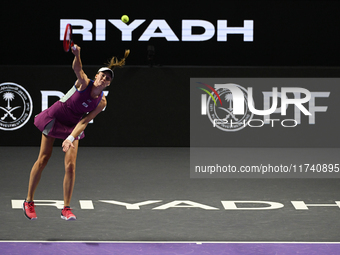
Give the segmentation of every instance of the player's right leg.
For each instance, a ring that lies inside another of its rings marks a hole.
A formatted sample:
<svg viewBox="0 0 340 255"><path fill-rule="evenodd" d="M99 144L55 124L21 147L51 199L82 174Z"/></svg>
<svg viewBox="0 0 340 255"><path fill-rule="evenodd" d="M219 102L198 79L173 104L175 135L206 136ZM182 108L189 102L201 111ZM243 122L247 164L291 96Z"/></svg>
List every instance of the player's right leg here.
<svg viewBox="0 0 340 255"><path fill-rule="evenodd" d="M24 212L26 217L31 220L35 220L37 218L34 207L34 194L40 180L42 172L47 164L49 159L51 156L53 148L53 146L55 138L50 137L43 134L42 135L40 150L39 155L37 160L33 166L31 170L30 176L27 196L25 201L23 205Z"/></svg>

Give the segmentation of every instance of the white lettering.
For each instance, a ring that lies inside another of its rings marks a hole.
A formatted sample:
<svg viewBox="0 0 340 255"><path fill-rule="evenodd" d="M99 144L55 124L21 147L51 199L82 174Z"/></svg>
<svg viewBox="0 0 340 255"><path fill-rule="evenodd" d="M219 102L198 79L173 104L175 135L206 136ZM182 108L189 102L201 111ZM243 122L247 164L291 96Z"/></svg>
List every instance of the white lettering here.
<svg viewBox="0 0 340 255"><path fill-rule="evenodd" d="M92 201L93 200L79 200L81 210L82 209L94 209L94 207Z"/></svg>
<svg viewBox="0 0 340 255"><path fill-rule="evenodd" d="M305 202L303 201L291 201L291 202L296 210L309 210L308 206L309 207L313 207L311 206L318 207L330 207L334 206L335 207L339 207L340 209L340 201L335 201L336 204L305 204Z"/></svg>
<svg viewBox="0 0 340 255"><path fill-rule="evenodd" d="M64 201L60 200L36 200L34 201L36 206L53 206L59 209L63 209L64 205ZM22 209L23 207L24 200L11 200L13 210L14 209Z"/></svg>
<svg viewBox="0 0 340 255"><path fill-rule="evenodd" d="M216 208L202 204L186 200L175 200L175 201L165 204L155 208L152 209L155 210L163 210L171 208L199 208L207 210L218 210L220 209Z"/></svg>
<svg viewBox="0 0 340 255"><path fill-rule="evenodd" d="M139 39L139 41L148 41L153 37L163 37L168 41L179 41L179 40L168 24L165 20L153 20L147 28ZM156 32L157 29L161 30L159 31L161 32Z"/></svg>
<svg viewBox="0 0 340 255"><path fill-rule="evenodd" d="M315 98L319 97L323 97L324 98L329 97L330 93L331 92L311 92L311 98L309 101L309 110L311 113L311 115L309 117L309 124L315 124L315 113L318 112L326 112L328 108L327 106L315 106Z"/></svg>
<svg viewBox="0 0 340 255"><path fill-rule="evenodd" d="M60 40L62 41L64 38L64 34L66 26L69 22L72 26L72 33L75 34L81 34L82 36L82 40L85 41L92 41L93 37L91 32L89 31L91 30L93 26L91 22L87 20L81 19L61 19L60 22ZM83 27L81 29L77 28L75 28L79 26Z"/></svg>
<svg viewBox="0 0 340 255"><path fill-rule="evenodd" d="M283 208L284 204L278 202L266 201L261 201L225 200L221 202L225 210L270 210ZM200 208L206 210L220 210L220 209L199 203L187 200L176 200L154 208L151 210L163 210L171 208ZM118 205L125 206L129 210L140 210L140 206L156 203L162 202L162 200L149 200L142 202L132 204L113 200L98 200L101 202ZM332 204L307 204L303 201L291 201L291 203L296 210L309 210L309 207L336 207L340 208L340 201L336 201ZM64 203L62 200L35 200L35 206L52 206L58 209L63 209ZM79 200L81 210L82 209L94 209L92 200ZM11 201L12 209L22 209L24 200L22 199L12 199Z"/></svg>
<svg viewBox="0 0 340 255"><path fill-rule="evenodd" d="M282 109L281 113L282 115L286 115L286 110L288 105L291 104L295 105L302 112L306 115L311 115L311 113L301 104L308 102L311 98L311 93L307 89L301 88L295 88L283 87L281 91L282 95L281 102L282 100ZM302 99L299 98L289 99L286 94L290 92L293 93L295 92L299 93L303 93L307 96L306 97Z"/></svg>
<svg viewBox="0 0 340 255"><path fill-rule="evenodd" d="M162 201L163 200L150 200L133 204L122 202L111 200L99 200L100 202L112 204L124 206L127 208L125 209L134 210L139 210L140 208L140 206L145 205L156 203L158 203Z"/></svg>
<svg viewBox="0 0 340 255"><path fill-rule="evenodd" d="M241 89L235 84L215 84L215 88L218 89L222 88L223 89L228 89L232 93L233 99L233 114L235 115L240 114L244 114L244 95Z"/></svg>
<svg viewBox="0 0 340 255"><path fill-rule="evenodd" d="M275 111L277 107L277 88L275 87L273 87L272 98L273 96L273 103L270 109L259 110L255 109L254 105L253 104L253 91L251 87L249 87L248 90L248 104L249 110L253 113L257 115L269 115ZM269 104L268 105L269 107Z"/></svg>
<svg viewBox="0 0 340 255"><path fill-rule="evenodd" d="M105 41L106 39L106 23L105 19L99 19L97 20L96 21L96 41Z"/></svg>
<svg viewBox="0 0 340 255"><path fill-rule="evenodd" d="M258 119L253 119L249 121L248 122L248 126L253 127L261 127L265 124L264 123L262 120ZM259 125L255 125L249 124L252 122L260 122L260 124ZM244 120L244 124L245 126L245 122Z"/></svg>
<svg viewBox="0 0 340 255"><path fill-rule="evenodd" d="M295 119L285 119L281 121L281 125L284 127L296 127L298 123L297 122ZM295 124L291 125L284 125L286 124L283 124L287 122L292 122Z"/></svg>
<svg viewBox="0 0 340 255"><path fill-rule="evenodd" d="M63 97L64 95L65 94L59 91L55 91L51 90L49 91L41 91L42 99L42 103L41 107L42 111L43 111L49 107L48 104L48 97L50 96L54 96L59 97L59 99Z"/></svg>
<svg viewBox="0 0 340 255"><path fill-rule="evenodd" d="M278 209L284 207L284 205L280 203L276 202L262 201L221 201L222 205L223 205L225 210L261 210ZM263 204L268 205L270 206L262 207L264 206L258 207L244 207L238 208L236 204L243 204Z"/></svg>
<svg viewBox="0 0 340 255"><path fill-rule="evenodd" d="M254 26L254 20L244 20L244 27L227 27L227 20L217 20L217 28L216 30L212 22L204 20L182 20L182 30L177 32L182 34L182 41L206 41L210 39L215 35L217 29L217 41L227 41L227 35L238 34L243 34L243 41L249 42L253 42ZM148 41L152 38L156 37L160 38L164 38L168 41L180 41L165 19L156 19L151 21L151 22L147 28L137 41ZM64 40L64 34L65 28L68 23L72 24L73 28L73 34L78 34L82 35L82 41L93 41L93 35L91 31L93 27L93 23L91 21L83 19L60 19L60 40ZM143 23L147 20L143 19L138 19L134 20L128 24L123 22L119 19L109 19L108 21L122 32L121 41L132 41L132 32ZM106 19L95 19L95 41L106 41ZM205 29L204 33L200 34L193 34L192 27L201 27Z"/></svg>
<svg viewBox="0 0 340 255"><path fill-rule="evenodd" d="M263 93L263 100L264 109L269 109L270 102L272 97L273 97L273 92L266 91L261 93ZM270 116L270 114L265 114L264 117L265 124L269 124ZM275 100L276 101L276 105L278 97L281 98L281 92L277 92L276 97L274 94L275 98L273 98L273 105ZM276 109L271 113L280 113L281 111L281 107L276 107ZM287 105L286 107L288 107Z"/></svg>
<svg viewBox="0 0 340 255"><path fill-rule="evenodd" d="M143 23L146 21L144 20L135 20L129 24L127 24L118 19L111 19L108 21L112 24L122 32L122 36L121 40L124 41L132 41L132 32Z"/></svg>
<svg viewBox="0 0 340 255"><path fill-rule="evenodd" d="M201 20L182 20L182 41L206 41L210 39L214 36L215 32L215 28L213 24L207 21ZM205 29L205 32L202 34L197 34L193 35L192 32L192 28L195 27L201 27Z"/></svg>
<svg viewBox="0 0 340 255"><path fill-rule="evenodd" d="M217 41L227 41L227 35L230 34L243 34L243 41L247 41L249 42L253 41L254 25L254 21L252 20L244 20L244 26L242 27L228 27L227 24L227 20L218 20L217 23L217 28L218 26L217 33Z"/></svg>

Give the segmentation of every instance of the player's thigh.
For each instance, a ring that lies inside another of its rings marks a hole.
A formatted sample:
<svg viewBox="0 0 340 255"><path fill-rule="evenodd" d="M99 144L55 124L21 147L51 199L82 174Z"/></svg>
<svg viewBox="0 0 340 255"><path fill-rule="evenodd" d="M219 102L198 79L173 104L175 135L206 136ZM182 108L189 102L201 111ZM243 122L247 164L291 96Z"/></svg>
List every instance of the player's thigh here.
<svg viewBox="0 0 340 255"><path fill-rule="evenodd" d="M42 134L40 150L39 154L39 158L45 157L49 158L51 156L55 139L55 138Z"/></svg>

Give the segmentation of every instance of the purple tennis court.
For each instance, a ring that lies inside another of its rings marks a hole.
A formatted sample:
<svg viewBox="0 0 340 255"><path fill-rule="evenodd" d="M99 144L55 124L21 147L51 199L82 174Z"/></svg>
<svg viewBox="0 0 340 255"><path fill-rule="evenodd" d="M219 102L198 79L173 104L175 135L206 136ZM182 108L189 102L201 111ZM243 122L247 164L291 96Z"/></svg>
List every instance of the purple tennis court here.
<svg viewBox="0 0 340 255"><path fill-rule="evenodd" d="M292 255L296 254L303 255L332 255L339 254L340 244L330 243L89 243L44 242L1 242L0 247L3 254L100 254L104 255L108 254L135 255L145 254L150 255L169 254L192 254L231 255L235 254L240 255L274 254L279 255Z"/></svg>

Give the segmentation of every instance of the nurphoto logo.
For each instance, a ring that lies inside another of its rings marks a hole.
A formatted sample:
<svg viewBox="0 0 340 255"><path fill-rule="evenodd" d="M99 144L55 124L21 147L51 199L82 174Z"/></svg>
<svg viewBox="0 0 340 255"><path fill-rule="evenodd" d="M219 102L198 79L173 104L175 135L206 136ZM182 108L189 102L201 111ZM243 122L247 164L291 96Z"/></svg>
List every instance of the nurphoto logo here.
<svg viewBox="0 0 340 255"><path fill-rule="evenodd" d="M328 97L330 92L311 92L305 88L297 87L281 87L281 93L277 87L272 87L272 91L266 91L262 92L263 96L263 104L265 109L262 110L256 109L253 97L253 87L245 88L237 84L232 83L218 84L214 84L214 87L202 82L196 82L202 86L197 88L204 92L201 96L201 115L207 115L213 126L223 131L238 131L246 127L261 127L268 123L273 127L278 124L284 127L294 127L300 124L301 117L301 113L309 117L309 124L315 124L315 112L326 112L327 106L320 107L315 105L315 97ZM274 113L280 113L282 117L287 115L287 109L289 105L295 106L294 118L276 119L271 119L270 115ZM254 115L259 115L262 119L254 119ZM281 107L278 106L279 97L281 100ZM306 108L306 103L309 106ZM288 95L293 95L293 97Z"/></svg>

